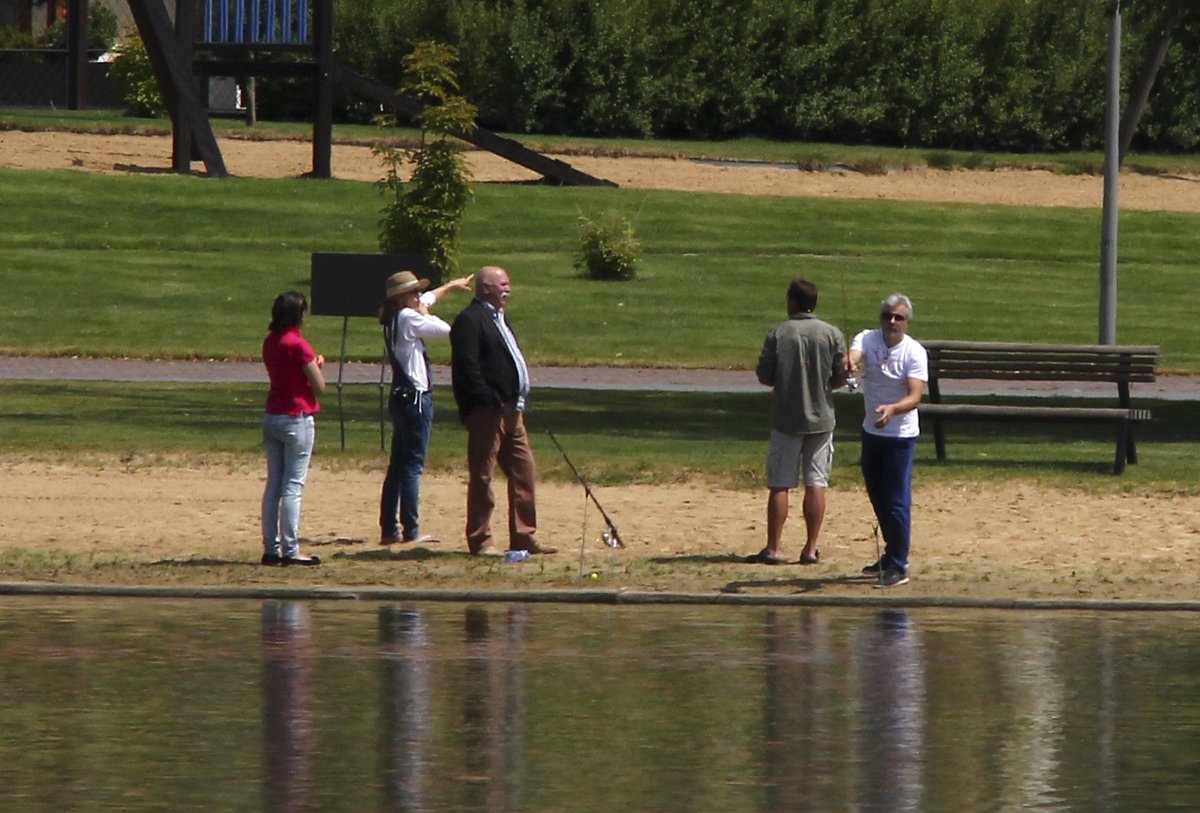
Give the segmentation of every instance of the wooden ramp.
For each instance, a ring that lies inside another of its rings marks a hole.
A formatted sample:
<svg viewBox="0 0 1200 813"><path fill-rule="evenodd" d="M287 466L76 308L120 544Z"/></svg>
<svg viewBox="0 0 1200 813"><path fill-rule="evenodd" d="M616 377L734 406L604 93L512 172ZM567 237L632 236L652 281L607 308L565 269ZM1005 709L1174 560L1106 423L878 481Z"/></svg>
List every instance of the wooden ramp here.
<svg viewBox="0 0 1200 813"><path fill-rule="evenodd" d="M511 139L505 138L482 128L477 127L470 131L454 132L456 137L537 173L550 182L563 185L598 186L617 187L616 183L584 173L559 160L549 158ZM419 100L399 94L381 82L365 77L335 64L330 72L332 81L365 98L383 105L410 120L422 111L423 105Z"/></svg>

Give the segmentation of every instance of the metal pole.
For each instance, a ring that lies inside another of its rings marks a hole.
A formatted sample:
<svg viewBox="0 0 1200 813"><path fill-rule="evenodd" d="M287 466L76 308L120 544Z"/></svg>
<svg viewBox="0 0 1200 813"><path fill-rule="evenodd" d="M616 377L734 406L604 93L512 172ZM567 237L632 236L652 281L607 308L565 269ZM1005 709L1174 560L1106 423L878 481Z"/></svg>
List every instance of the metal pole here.
<svg viewBox="0 0 1200 813"><path fill-rule="evenodd" d="M1108 8L1111 15L1107 64L1105 133L1105 152L1099 310L1099 344L1116 344L1117 286L1118 206L1120 106L1120 61L1121 31L1120 0L1113 0Z"/></svg>

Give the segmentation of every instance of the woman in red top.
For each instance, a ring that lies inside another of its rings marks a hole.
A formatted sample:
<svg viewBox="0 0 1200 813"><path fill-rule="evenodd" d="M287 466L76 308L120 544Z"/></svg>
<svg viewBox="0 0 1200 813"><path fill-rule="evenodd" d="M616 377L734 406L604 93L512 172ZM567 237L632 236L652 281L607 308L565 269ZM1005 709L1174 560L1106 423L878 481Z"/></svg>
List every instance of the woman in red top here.
<svg viewBox="0 0 1200 813"><path fill-rule="evenodd" d="M323 373L324 357L316 354L299 331L308 305L302 292L290 291L279 295L273 303L270 331L263 343L262 356L271 382L262 424L263 441L267 462L267 480L262 503L263 565L318 565L319 557L300 555L298 543L300 504L314 442L314 413L320 409L316 398L326 388Z"/></svg>

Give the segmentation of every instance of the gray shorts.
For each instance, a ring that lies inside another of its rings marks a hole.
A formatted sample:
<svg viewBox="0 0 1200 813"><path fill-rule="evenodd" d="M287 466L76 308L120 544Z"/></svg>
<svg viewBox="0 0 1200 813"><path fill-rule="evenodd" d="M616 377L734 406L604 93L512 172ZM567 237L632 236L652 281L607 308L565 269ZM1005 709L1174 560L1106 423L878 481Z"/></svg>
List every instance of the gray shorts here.
<svg viewBox="0 0 1200 813"><path fill-rule="evenodd" d="M803 485L811 487L827 487L832 468L834 448L832 431L800 435L791 435L771 430L766 472L768 489L794 489L799 487L803 471Z"/></svg>

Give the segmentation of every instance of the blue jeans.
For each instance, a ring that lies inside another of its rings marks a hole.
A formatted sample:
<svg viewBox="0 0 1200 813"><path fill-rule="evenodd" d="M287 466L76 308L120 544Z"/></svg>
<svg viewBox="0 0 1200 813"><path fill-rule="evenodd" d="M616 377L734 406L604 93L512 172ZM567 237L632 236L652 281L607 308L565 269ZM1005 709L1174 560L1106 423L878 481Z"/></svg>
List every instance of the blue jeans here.
<svg viewBox="0 0 1200 813"><path fill-rule="evenodd" d="M301 497L307 474L315 437L314 421L312 415L282 415L264 414L262 425L263 442L267 463L267 479L262 502L262 534L265 553L290 557L299 555L298 534Z"/></svg>
<svg viewBox="0 0 1200 813"><path fill-rule="evenodd" d="M865 485L885 543L885 549L880 565L885 568L894 568L903 572L907 571L911 531L911 484L916 438L895 438L876 435L863 431L861 465Z"/></svg>
<svg viewBox="0 0 1200 813"><path fill-rule="evenodd" d="M404 541L411 541L419 537L419 491L430 434L433 415L432 395L428 390L414 397L397 390L389 398L389 410L393 425L390 460L381 495L380 524L382 535L399 537L402 526Z"/></svg>

